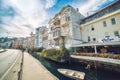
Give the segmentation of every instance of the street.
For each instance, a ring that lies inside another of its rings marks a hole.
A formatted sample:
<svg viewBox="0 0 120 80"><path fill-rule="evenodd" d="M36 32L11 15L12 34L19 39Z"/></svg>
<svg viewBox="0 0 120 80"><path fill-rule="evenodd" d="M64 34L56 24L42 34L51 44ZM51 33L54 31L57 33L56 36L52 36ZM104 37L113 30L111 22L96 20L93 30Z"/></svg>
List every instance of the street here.
<svg viewBox="0 0 120 80"><path fill-rule="evenodd" d="M14 62L15 64L15 62L21 54L19 53L22 53L18 50L12 49L8 49L6 52L0 53L0 80L2 76L3 78L3 75L8 74L6 73L13 64Z"/></svg>

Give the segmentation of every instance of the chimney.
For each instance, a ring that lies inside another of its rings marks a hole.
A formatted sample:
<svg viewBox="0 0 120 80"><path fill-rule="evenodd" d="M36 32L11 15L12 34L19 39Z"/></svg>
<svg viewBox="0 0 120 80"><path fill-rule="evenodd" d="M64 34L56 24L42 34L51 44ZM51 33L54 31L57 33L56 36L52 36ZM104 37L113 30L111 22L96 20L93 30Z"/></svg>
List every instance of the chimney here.
<svg viewBox="0 0 120 80"><path fill-rule="evenodd" d="M77 11L79 12L79 9L77 7L76 10Z"/></svg>

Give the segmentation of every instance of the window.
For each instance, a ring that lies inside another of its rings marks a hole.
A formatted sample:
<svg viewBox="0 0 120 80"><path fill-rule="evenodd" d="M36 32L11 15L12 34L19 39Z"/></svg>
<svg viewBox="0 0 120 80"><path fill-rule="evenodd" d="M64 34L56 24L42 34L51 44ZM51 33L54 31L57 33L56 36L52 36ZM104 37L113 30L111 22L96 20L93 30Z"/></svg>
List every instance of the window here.
<svg viewBox="0 0 120 80"><path fill-rule="evenodd" d="M91 30L94 31L94 27L92 27Z"/></svg>
<svg viewBox="0 0 120 80"><path fill-rule="evenodd" d="M35 30L39 32L39 28L38 28Z"/></svg>
<svg viewBox="0 0 120 80"><path fill-rule="evenodd" d="M70 21L70 16L67 16L66 19L66 21Z"/></svg>
<svg viewBox="0 0 120 80"><path fill-rule="evenodd" d="M57 31L55 31L55 36L57 36Z"/></svg>
<svg viewBox="0 0 120 80"><path fill-rule="evenodd" d="M55 32L53 32L53 38L55 36Z"/></svg>
<svg viewBox="0 0 120 80"><path fill-rule="evenodd" d="M103 26L106 27L107 26L106 21L103 21Z"/></svg>
<svg viewBox="0 0 120 80"><path fill-rule="evenodd" d="M115 36L116 36L120 37L120 35L118 31L116 31L114 32Z"/></svg>
<svg viewBox="0 0 120 80"><path fill-rule="evenodd" d="M70 21L70 16L68 16L68 21Z"/></svg>
<svg viewBox="0 0 120 80"><path fill-rule="evenodd" d="M69 8L64 12L70 12L70 8Z"/></svg>
<svg viewBox="0 0 120 80"><path fill-rule="evenodd" d="M67 22L67 17L65 17L65 18Z"/></svg>
<svg viewBox="0 0 120 80"><path fill-rule="evenodd" d="M93 41L96 41L96 38L93 38Z"/></svg>
<svg viewBox="0 0 120 80"><path fill-rule="evenodd" d="M111 21L112 25L116 24L116 22L115 18L112 18Z"/></svg>
<svg viewBox="0 0 120 80"><path fill-rule="evenodd" d="M58 36L60 36L60 31L58 31Z"/></svg>
<svg viewBox="0 0 120 80"><path fill-rule="evenodd" d="M56 40L55 42L55 46L59 46L59 40Z"/></svg>
<svg viewBox="0 0 120 80"><path fill-rule="evenodd" d="M43 40L47 40L48 38L48 36L44 37L43 36Z"/></svg>
<svg viewBox="0 0 120 80"><path fill-rule="evenodd" d="M88 35L88 40L90 43L90 37Z"/></svg>
<svg viewBox="0 0 120 80"><path fill-rule="evenodd" d="M51 32L53 29L53 27L51 27Z"/></svg>

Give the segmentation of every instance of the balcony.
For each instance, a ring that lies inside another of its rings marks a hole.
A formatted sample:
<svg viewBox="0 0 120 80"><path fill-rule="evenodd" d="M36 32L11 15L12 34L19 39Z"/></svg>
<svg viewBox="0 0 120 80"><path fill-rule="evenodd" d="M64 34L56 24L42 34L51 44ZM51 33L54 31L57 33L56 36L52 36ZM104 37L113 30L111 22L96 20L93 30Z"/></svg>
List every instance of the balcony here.
<svg viewBox="0 0 120 80"><path fill-rule="evenodd" d="M57 19L53 21L54 25L60 25L60 21L61 20Z"/></svg>
<svg viewBox="0 0 120 80"><path fill-rule="evenodd" d="M68 26L71 20L71 18L69 14L67 14L63 15L63 17L61 19L61 26L63 27Z"/></svg>
<svg viewBox="0 0 120 80"><path fill-rule="evenodd" d="M56 30L58 31L54 31L53 34L53 39L58 39L61 35L61 34L60 30Z"/></svg>
<svg viewBox="0 0 120 80"><path fill-rule="evenodd" d="M62 29L61 28L60 25L56 25L55 27L54 25L53 31L57 31Z"/></svg>
<svg viewBox="0 0 120 80"><path fill-rule="evenodd" d="M64 30L61 31L61 36L68 36L69 35L68 31Z"/></svg>
<svg viewBox="0 0 120 80"><path fill-rule="evenodd" d="M67 21L61 21L61 26L64 27L68 26L69 24L69 22Z"/></svg>

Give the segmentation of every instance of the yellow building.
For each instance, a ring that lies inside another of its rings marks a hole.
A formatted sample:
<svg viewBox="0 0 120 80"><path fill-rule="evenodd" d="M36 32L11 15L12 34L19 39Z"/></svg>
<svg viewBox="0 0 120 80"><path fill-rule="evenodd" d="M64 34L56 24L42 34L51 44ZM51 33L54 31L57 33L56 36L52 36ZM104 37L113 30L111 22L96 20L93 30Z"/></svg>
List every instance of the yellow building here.
<svg viewBox="0 0 120 80"><path fill-rule="evenodd" d="M113 47L113 45L116 49L117 51L117 48L120 48L119 44L120 46L120 1L118 1L114 3L97 12L94 14L87 17L83 19L80 25L80 29L83 43L81 44L75 45L72 47L94 47L93 50L94 48L93 52L94 50L96 54L97 52L97 47L99 52L100 52L100 48L105 47L109 48L108 49L114 48ZM108 52L113 52L110 50L108 50ZM115 52L119 53L120 50ZM107 47L112 47L110 48ZM114 53L114 50L113 51Z"/></svg>

